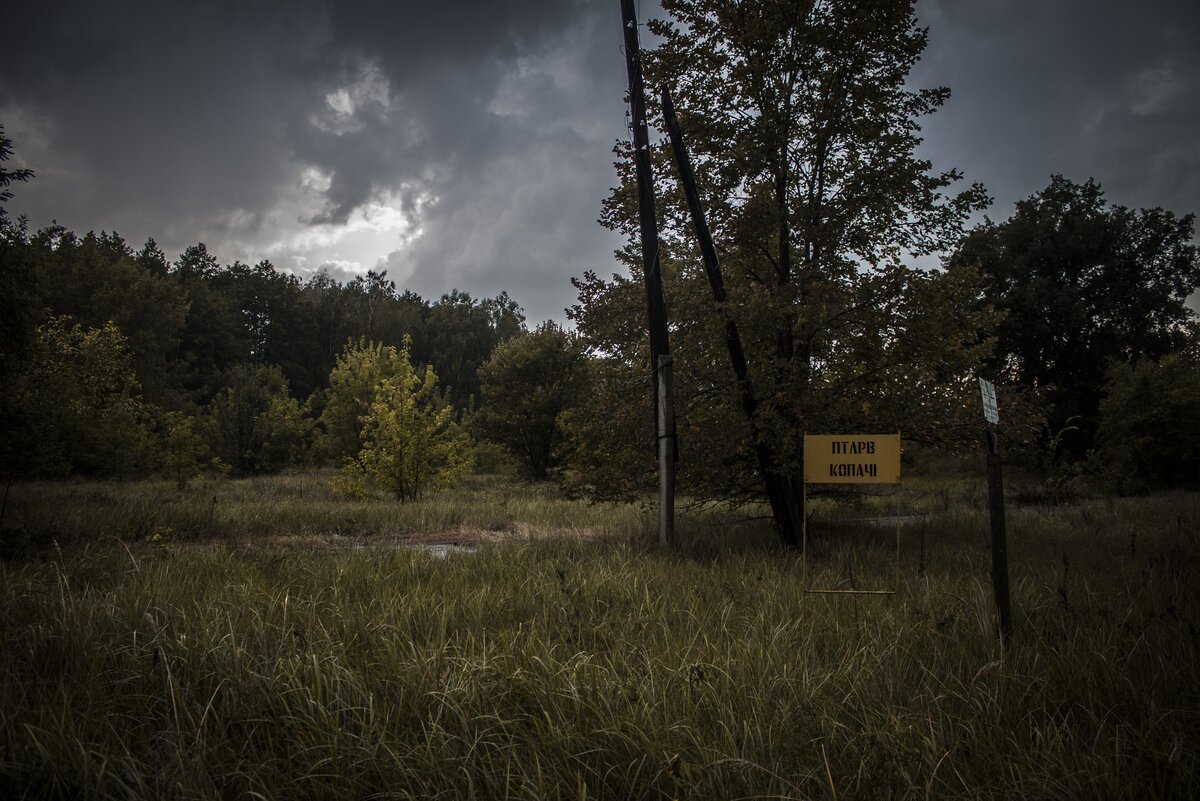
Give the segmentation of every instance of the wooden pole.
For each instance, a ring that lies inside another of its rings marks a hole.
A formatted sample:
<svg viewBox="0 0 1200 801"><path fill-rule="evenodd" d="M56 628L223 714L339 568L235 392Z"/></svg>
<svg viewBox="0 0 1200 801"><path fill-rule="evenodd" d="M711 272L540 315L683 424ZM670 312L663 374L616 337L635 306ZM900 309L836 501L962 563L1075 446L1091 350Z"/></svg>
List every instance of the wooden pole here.
<svg viewBox="0 0 1200 801"><path fill-rule="evenodd" d="M658 233L655 212L653 176L649 149L643 81L640 60L640 49L634 0L621 0L621 5L634 149L634 160L638 186L640 235L644 278L647 300L650 360L655 408L655 424L660 480L660 539L666 546L673 543L674 466L677 450L673 408L669 408L673 394L673 376L661 276Z"/></svg>
<svg viewBox="0 0 1200 801"><path fill-rule="evenodd" d="M1007 643L1012 633L1004 501L1002 469L999 447L999 435L990 428L987 432L987 464L988 492L992 553L992 574L1001 642Z"/></svg>
<svg viewBox="0 0 1200 801"><path fill-rule="evenodd" d="M657 428L659 432L658 439L658 455L660 471L660 541L663 546L670 547L674 545L674 486L675 438L671 435L675 428L673 404L673 359L671 355L666 354L658 356L658 411Z"/></svg>
<svg viewBox="0 0 1200 801"><path fill-rule="evenodd" d="M664 86L661 92L663 112L677 169L700 247L702 259L713 297L726 320L726 346L738 386L743 414L750 424L753 437L753 448L776 525L785 544L795 545L804 525L797 519L803 517L803 495L798 509L791 479L775 468L765 439L759 430L758 406L749 377L747 363L736 322L724 305L727 299L716 251L700 200L689 155L668 89Z"/></svg>

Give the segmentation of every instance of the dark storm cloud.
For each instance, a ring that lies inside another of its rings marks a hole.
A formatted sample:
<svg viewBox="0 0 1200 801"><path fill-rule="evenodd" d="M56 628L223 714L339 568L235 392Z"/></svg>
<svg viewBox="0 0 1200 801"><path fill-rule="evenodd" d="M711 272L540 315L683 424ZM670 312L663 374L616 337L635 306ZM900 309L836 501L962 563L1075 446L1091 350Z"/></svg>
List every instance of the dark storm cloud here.
<svg viewBox="0 0 1200 801"><path fill-rule="evenodd" d="M321 129L296 119L290 133L297 155L333 172L326 220L343 221L382 184L428 180L430 169L468 170L486 164L499 153L511 153L523 131L499 119L487 109L502 81L523 57L541 52L581 19L580 5L559 0L521 0L512 2L440 3L353 2L332 4L329 23L330 40L322 74L313 76L315 84L346 85L375 70L386 82L392 105L386 109L368 104L356 121L362 126L349 133Z"/></svg>
<svg viewBox="0 0 1200 801"><path fill-rule="evenodd" d="M449 161L455 168L443 172L435 185L437 197L425 221L425 234L410 248L389 254L389 263L402 270L411 270L413 287L430 295L461 285L488 295L520 285L520 301L543 316L560 316L573 297L564 279L592 268L605 272L612 264L611 253L620 241L596 224L601 199L614 181L610 151L614 139L622 132L623 112L619 21L593 16L581 19L559 42L549 43L497 84L487 108L470 127L450 123L441 127L451 130L462 128L472 140L454 149ZM487 158L467 158L483 152Z"/></svg>
<svg viewBox="0 0 1200 801"><path fill-rule="evenodd" d="M416 3L381 0L254 0L214 3L76 2L6 8L6 46L0 54L0 116L23 164L37 169L37 179L19 188L9 208L40 226L54 217L75 230L116 229L135 243L154 235L171 254L203 238L223 261L271 256L279 267L311 272L324 262L341 271L384 266L401 285L433 296L457 286L479 296L507 290L535 320L560 314L574 297L567 279L589 268L608 273L618 240L594 222L613 176L610 149L623 130L621 31L616 0L524 0ZM1136 206L1161 205L1183 213L1200 209L1200 54L1197 4L1184 2L922 0L917 11L931 30L930 48L913 77L914 85L949 85L955 93L945 109L926 122L927 152L937 167L959 166L996 196L992 217L1006 218L1014 201L1046 186L1052 173L1101 180L1113 201ZM365 230L373 237L352 253L343 232ZM402 209L405 225L371 225L389 209Z"/></svg>
<svg viewBox="0 0 1200 801"><path fill-rule="evenodd" d="M214 5L146 3L68 3L43 6L28 3L10 11L10 30L21 31L6 43L0 105L17 120L6 120L20 150L39 172L28 195L43 202L40 210L77 226L135 228L144 235L167 236L171 229L191 230L236 209L259 210L269 203L289 172L288 155L279 145L281 117L303 101L304 87L288 80L282 70L289 57L286 48L303 48L307 25L278 18L271 33L243 25L242 20Z"/></svg>
<svg viewBox="0 0 1200 801"><path fill-rule="evenodd" d="M1103 185L1111 201L1132 206L1162 206L1180 213L1200 211L1200 142L1195 133L1200 126L1200 4L1178 0L1147 0L1138 3L1083 0L976 0L925 0L917 7L921 22L930 28L930 46L913 76L916 85L948 84L954 93L946 108L926 123L927 151L937 163L960 166L974 179L983 180L997 200L990 216L1001 220L1010 214L1013 202L1045 187L1054 172L1080 182L1092 176Z"/></svg>
<svg viewBox="0 0 1200 801"><path fill-rule="evenodd" d="M615 239L596 225L600 201L612 181L609 149L623 127L623 68L618 10L558 3L493 4L459 31L460 10L441 9L424 30L448 32L436 47L417 59L412 48L395 48L362 13L336 23L359 61L379 67L392 89L391 124L369 125L347 135L302 125L295 132L296 152L333 173L324 219L343 219L380 188L381 178L410 200L422 198L421 236L386 255L384 264L416 291L433 297L456 286L484 296L506 290L525 306L532 320L559 316L572 298L568 278L587 269L610 264ZM331 139L353 136L354 147L336 147ZM413 23L401 14L393 17L396 30Z"/></svg>
<svg viewBox="0 0 1200 801"><path fill-rule="evenodd" d="M115 228L136 241L151 235L176 250L203 236L226 261L251 255L220 250L222 242L265 242L280 229L341 225L381 195L413 216L420 231L403 254L396 243L376 254L382 264L389 258L428 293L459 286L480 294L506 289L521 302L524 286L557 282L557 297L529 308L531 316L558 316L570 298L569 273L610 262L614 242L594 225L601 199L612 181L609 148L622 129L622 63L618 8L562 0L402 3L380 2L260 2L215 4L67 3L36 10L30 4L9 15L11 29L23 32L4 55L0 110L22 158L39 172L15 209L45 224L51 216L74 228ZM305 167L322 200L315 209L280 201L296 191ZM531 279L529 268L546 267Z"/></svg>

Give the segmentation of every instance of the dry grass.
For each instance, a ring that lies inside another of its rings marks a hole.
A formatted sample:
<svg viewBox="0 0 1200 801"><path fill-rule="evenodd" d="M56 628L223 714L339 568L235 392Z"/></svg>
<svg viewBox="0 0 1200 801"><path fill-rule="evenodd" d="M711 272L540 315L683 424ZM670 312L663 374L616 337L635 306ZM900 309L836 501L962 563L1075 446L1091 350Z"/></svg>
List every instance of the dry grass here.
<svg viewBox="0 0 1200 801"><path fill-rule="evenodd" d="M1016 639L1005 653L994 638L985 520L974 484L931 478L861 504L850 516L916 510L929 516L906 529L900 592L894 598L820 597L801 592L799 555L777 549L763 526L711 510L681 522L681 548L667 553L649 544L652 517L630 507L588 507L541 488L492 480L406 508L389 503L340 504L322 493L320 477L291 476L198 488L173 501L166 485L40 485L15 488L7 524L48 545L38 556L6 562L0 579L0 794L6 797L113 798L1191 798L1200 786L1200 598L1195 591L1200 497L1184 495L1009 509ZM871 556L892 533L865 527L817 527L815 581L845 582L849 559L861 584L890 582ZM291 536L389 542L446 538L446 531L488 542L448 558L417 549L265 547ZM817 517L831 519L837 510L824 500ZM559 529L591 536L536 537Z"/></svg>

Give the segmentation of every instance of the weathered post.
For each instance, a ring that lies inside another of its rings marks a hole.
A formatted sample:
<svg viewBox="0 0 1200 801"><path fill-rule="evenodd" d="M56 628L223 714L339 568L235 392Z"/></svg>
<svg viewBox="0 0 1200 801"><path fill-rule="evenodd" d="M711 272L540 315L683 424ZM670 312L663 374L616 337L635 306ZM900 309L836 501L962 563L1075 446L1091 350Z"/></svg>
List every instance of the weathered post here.
<svg viewBox="0 0 1200 801"><path fill-rule="evenodd" d="M671 545L674 541L674 489L675 481L674 466L675 456L674 452L675 442L673 436L665 436L663 432L674 432L675 426L673 403L673 359L671 355L666 354L658 356L658 373L657 394L658 400L657 429L659 433L657 447L660 471L660 540L665 545Z"/></svg>
<svg viewBox="0 0 1200 801"><path fill-rule="evenodd" d="M1001 642L1008 643L1012 633L1003 482L998 429L998 405L994 385L986 379L978 378L986 424L988 499L992 553L992 576Z"/></svg>
<svg viewBox="0 0 1200 801"><path fill-rule="evenodd" d="M652 170L649 149L643 81L640 60L640 49L634 0L621 0L621 5L634 149L634 160L639 192L639 215L644 281L646 285L650 355L655 405L655 422L660 481L660 540L665 545L673 545L674 461L677 451L673 409L669 407L673 393L673 377L660 267L658 234L655 213Z"/></svg>
<svg viewBox="0 0 1200 801"><path fill-rule="evenodd" d="M987 463L989 508L992 548L992 574L1001 640L1005 643L1010 639L1012 632L1005 517L1002 471L998 433L990 429L987 433L988 443Z"/></svg>

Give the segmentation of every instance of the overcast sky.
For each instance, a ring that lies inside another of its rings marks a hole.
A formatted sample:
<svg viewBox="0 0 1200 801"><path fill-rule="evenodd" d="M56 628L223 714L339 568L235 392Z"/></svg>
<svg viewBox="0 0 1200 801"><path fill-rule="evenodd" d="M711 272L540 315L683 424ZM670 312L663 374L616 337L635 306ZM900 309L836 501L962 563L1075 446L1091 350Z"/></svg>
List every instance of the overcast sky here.
<svg viewBox="0 0 1200 801"><path fill-rule="evenodd" d="M306 276L323 267L339 276L385 268L398 285L431 298L456 287L481 297L507 290L534 322L555 317L575 299L569 279L587 269L612 273L618 239L595 222L614 175L610 148L624 133L624 68L618 0L434 0L254 0L178 3L161 0L51 3L19 3L5 9L6 41L0 55L0 121L16 148L15 165L34 168L35 181L17 187L8 209L37 227L55 220L75 231L116 230L136 247L153 236L172 259L188 245L203 240L222 262L272 260L276 266ZM1183 214L1200 210L1200 3L1188 0L921 0L917 12L930 30L930 46L913 76L913 86L949 85L954 93L946 109L927 121L925 153L939 169L956 165L994 195L993 220L1008 217L1014 201L1045 187L1052 173L1102 182L1111 201L1132 206L1162 206ZM643 17L656 8L643 0Z"/></svg>

